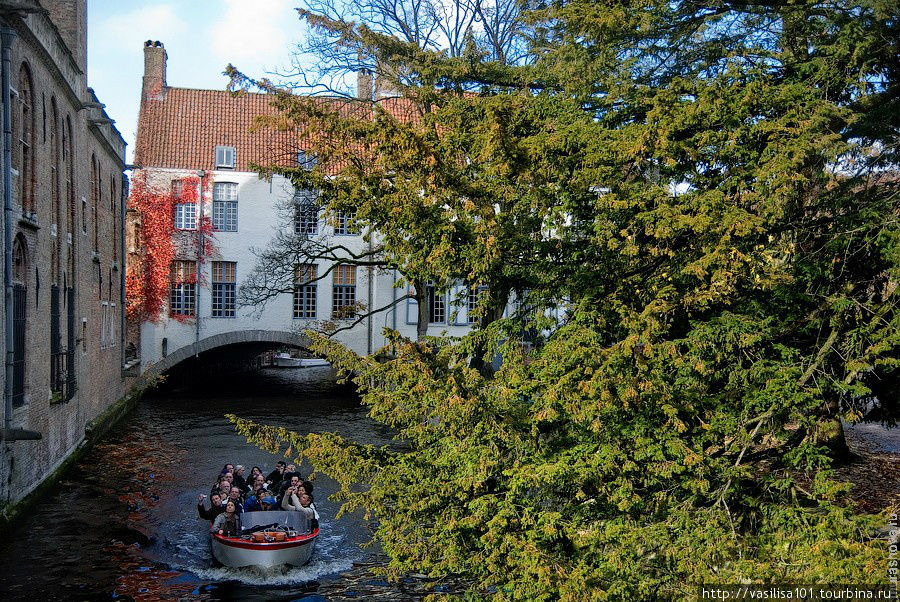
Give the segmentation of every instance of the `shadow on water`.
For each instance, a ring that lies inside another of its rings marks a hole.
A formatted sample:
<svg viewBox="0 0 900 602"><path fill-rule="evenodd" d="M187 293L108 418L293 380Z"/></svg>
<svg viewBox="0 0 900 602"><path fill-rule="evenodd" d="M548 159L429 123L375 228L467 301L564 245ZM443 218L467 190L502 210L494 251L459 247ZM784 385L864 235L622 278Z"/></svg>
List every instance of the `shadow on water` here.
<svg viewBox="0 0 900 602"><path fill-rule="evenodd" d="M388 444L392 433L369 419L352 388L335 383L331 368L305 368L292 370L273 369L206 378L201 370L186 371L140 402L133 414L90 451L0 544L0 596L4 599L298 599L311 600L355 598L360 590L359 582L350 583L344 573L358 564L378 563L380 557L360 546L369 540L371 528L358 514L335 519L339 505L327 498L338 486L324 476L315 480L315 499L321 518L321 534L311 563L304 567L266 572L215 567L211 559L206 523L197 517L196 505L199 494L208 493L224 462L261 467L267 474L279 458L250 446L237 434L223 415L230 413L306 433L333 431L359 443ZM386 599L405 599L407 595L384 584ZM380 581L364 581L364 589L381 588Z"/></svg>

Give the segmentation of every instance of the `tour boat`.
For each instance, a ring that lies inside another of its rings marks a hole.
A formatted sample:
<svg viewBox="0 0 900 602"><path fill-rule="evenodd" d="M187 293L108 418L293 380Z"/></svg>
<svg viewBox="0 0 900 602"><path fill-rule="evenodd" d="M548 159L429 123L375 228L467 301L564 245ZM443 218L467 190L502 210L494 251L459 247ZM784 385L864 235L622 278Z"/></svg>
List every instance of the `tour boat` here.
<svg viewBox="0 0 900 602"><path fill-rule="evenodd" d="M306 358L294 357L286 353L277 353L273 359L275 367L287 368L314 367L328 366L330 365L327 360L319 358Z"/></svg>
<svg viewBox="0 0 900 602"><path fill-rule="evenodd" d="M211 532L211 545L214 558L226 567L240 567L253 566L268 568L283 565L303 566L310 561L319 529L317 525L311 525L305 513L294 511L256 511L240 513L241 535L236 537L230 537Z"/></svg>

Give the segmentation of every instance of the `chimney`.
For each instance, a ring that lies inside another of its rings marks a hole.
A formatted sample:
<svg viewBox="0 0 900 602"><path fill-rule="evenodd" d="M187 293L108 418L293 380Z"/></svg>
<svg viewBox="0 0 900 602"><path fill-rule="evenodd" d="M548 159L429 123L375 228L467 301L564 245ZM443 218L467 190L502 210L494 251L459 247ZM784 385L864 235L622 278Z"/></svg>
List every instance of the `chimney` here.
<svg viewBox="0 0 900 602"><path fill-rule="evenodd" d="M167 55L163 44L159 41L146 40L144 48L144 71L142 93L142 99L147 100L160 100L163 98L166 85L166 67Z"/></svg>
<svg viewBox="0 0 900 602"><path fill-rule="evenodd" d="M376 62L376 69L374 83L374 99L377 101L389 97L395 97L401 95L396 83L400 69L397 65L378 59Z"/></svg>
<svg viewBox="0 0 900 602"><path fill-rule="evenodd" d="M87 73L87 0L41 0L41 4L47 11L49 16L82 72Z"/></svg>
<svg viewBox="0 0 900 602"><path fill-rule="evenodd" d="M373 97L373 78L372 73L369 69L361 68L358 72L358 78L357 95L358 99L371 101Z"/></svg>

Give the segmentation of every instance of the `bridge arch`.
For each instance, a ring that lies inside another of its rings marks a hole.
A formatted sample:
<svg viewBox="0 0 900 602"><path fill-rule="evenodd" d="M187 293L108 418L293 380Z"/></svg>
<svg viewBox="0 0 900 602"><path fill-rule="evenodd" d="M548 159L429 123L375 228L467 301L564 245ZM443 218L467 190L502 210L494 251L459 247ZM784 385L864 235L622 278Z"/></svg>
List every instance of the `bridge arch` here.
<svg viewBox="0 0 900 602"><path fill-rule="evenodd" d="M187 359L208 351L227 346L242 344L261 344L284 345L299 348L309 349L311 340L305 334L286 331L256 330L239 330L213 335L188 345L178 348L154 364L145 367L143 373L162 373L170 369Z"/></svg>

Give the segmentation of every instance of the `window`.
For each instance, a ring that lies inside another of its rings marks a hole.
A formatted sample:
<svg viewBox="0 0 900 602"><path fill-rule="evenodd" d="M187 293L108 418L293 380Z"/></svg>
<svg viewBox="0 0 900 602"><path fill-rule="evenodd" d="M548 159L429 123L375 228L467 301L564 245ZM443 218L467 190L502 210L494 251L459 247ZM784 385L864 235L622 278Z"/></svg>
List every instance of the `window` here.
<svg viewBox="0 0 900 602"><path fill-rule="evenodd" d="M441 292L432 284L428 284L427 289L429 316L429 323L444 323L446 320L446 294Z"/></svg>
<svg viewBox="0 0 900 602"><path fill-rule="evenodd" d="M172 262L170 281L171 281L170 300L170 315L175 316L194 316L196 308L196 262L177 260Z"/></svg>
<svg viewBox="0 0 900 602"><path fill-rule="evenodd" d="M197 215L197 204L192 202L176 203L174 209L174 229L196 229Z"/></svg>
<svg viewBox="0 0 900 602"><path fill-rule="evenodd" d="M350 317L353 312L353 307L356 301L355 297L356 287L356 266L342 265L338 265L334 267L333 276L333 306L332 310L334 318L343 318Z"/></svg>
<svg viewBox="0 0 900 602"><path fill-rule="evenodd" d="M115 347L116 343L115 329L116 315L116 303L107 301L101 301L101 332L100 345L101 349L106 349L111 347Z"/></svg>
<svg viewBox="0 0 900 602"><path fill-rule="evenodd" d="M59 120L57 106L55 97L51 97L51 107L52 121L50 125L50 163L51 185L50 195L51 197L51 224L59 224L60 189L60 181L59 166L61 155L60 151L59 130Z"/></svg>
<svg viewBox="0 0 900 602"><path fill-rule="evenodd" d="M231 146L216 146L215 151L215 164L216 168L234 169L235 165L235 147Z"/></svg>
<svg viewBox="0 0 900 602"><path fill-rule="evenodd" d="M317 265L313 264L298 265L295 269L295 281L293 303L293 319L315 319L317 316L317 286L316 282L317 274Z"/></svg>
<svg viewBox="0 0 900 602"><path fill-rule="evenodd" d="M335 215L335 222L334 231L335 235L353 235L358 234L358 231L353 223L356 215L354 211L348 212L338 211Z"/></svg>
<svg viewBox="0 0 900 602"><path fill-rule="evenodd" d="M295 207L295 222L294 226L295 234L313 235L318 234L319 214L320 209L317 202L318 195L316 191L308 190L297 190L294 195Z"/></svg>
<svg viewBox="0 0 900 602"><path fill-rule="evenodd" d="M237 232L237 191L238 185L235 183L215 183L213 189L213 226L215 230L233 232Z"/></svg>
<svg viewBox="0 0 900 602"><path fill-rule="evenodd" d="M171 194L174 202L176 203L182 199L184 181L180 179L176 179L171 182Z"/></svg>
<svg viewBox="0 0 900 602"><path fill-rule="evenodd" d="M311 171L317 164L317 158L313 155L308 153L304 150L300 150L298 153L297 162L300 167L307 171Z"/></svg>
<svg viewBox="0 0 900 602"><path fill-rule="evenodd" d="M12 390L12 407L20 407L25 404L26 374L26 338L27 318L26 314L27 302L27 290L25 284L28 271L28 252L24 237L20 234L14 239L12 252L13 256L13 319Z"/></svg>
<svg viewBox="0 0 900 602"><path fill-rule="evenodd" d="M93 244L92 248L94 253L98 253L99 242L98 225L99 213L100 181L100 171L99 164L94 155L92 155L91 164L92 169L91 184L92 217L93 221Z"/></svg>
<svg viewBox="0 0 900 602"><path fill-rule="evenodd" d="M468 324L473 324L478 322L477 312L479 296L481 289L475 289L469 288L467 295L467 302L466 311Z"/></svg>
<svg viewBox="0 0 900 602"><path fill-rule="evenodd" d="M73 132L71 118L68 114L65 121L64 130L66 134L66 140L63 146L63 152L68 156L65 174L66 182L66 202L68 203L67 220L67 231L70 235L68 241L68 262L71 281L75 280L75 263L74 252L77 206L74 185L74 164L73 143ZM72 346L69 353L72 355ZM72 372L69 376L73 376Z"/></svg>
<svg viewBox="0 0 900 602"><path fill-rule="evenodd" d="M110 179L110 199L112 231L112 257L114 263L118 260L118 239L117 198L117 188L115 175L112 175Z"/></svg>
<svg viewBox="0 0 900 602"><path fill-rule="evenodd" d="M236 262L230 262L214 261L212 264L212 317L235 317L236 267Z"/></svg>
<svg viewBox="0 0 900 602"><path fill-rule="evenodd" d="M18 125L20 150L19 160L17 164L19 171L19 189L20 205L24 213L30 213L34 211L34 184L33 180L34 170L34 123L33 94L31 82L31 76L27 66L22 64L19 75L19 108L20 112Z"/></svg>

